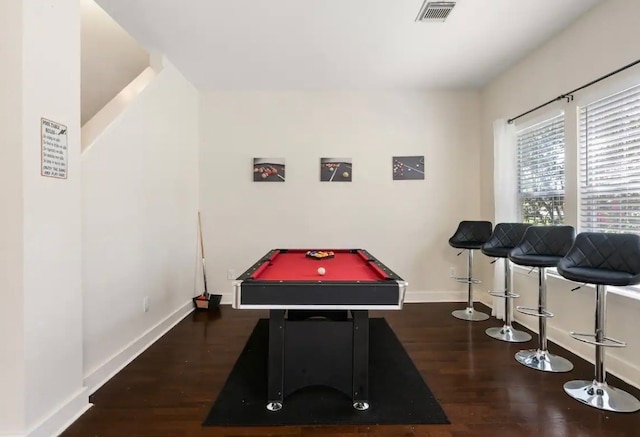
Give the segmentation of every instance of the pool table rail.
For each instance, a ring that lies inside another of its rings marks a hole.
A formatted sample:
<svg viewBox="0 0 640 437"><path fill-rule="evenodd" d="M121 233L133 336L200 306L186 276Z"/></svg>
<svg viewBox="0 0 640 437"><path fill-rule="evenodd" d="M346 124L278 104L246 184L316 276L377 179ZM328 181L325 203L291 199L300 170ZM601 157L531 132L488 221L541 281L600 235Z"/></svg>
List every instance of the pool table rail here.
<svg viewBox="0 0 640 437"><path fill-rule="evenodd" d="M236 279L233 284L234 288L233 308L244 309L306 309L329 310L397 310L402 309L408 283L364 249L339 249L347 252L361 254L364 262L371 263L373 268L383 273L382 279L376 280L261 280L259 272L267 267L281 253L307 251L304 249L275 249L270 251Z"/></svg>

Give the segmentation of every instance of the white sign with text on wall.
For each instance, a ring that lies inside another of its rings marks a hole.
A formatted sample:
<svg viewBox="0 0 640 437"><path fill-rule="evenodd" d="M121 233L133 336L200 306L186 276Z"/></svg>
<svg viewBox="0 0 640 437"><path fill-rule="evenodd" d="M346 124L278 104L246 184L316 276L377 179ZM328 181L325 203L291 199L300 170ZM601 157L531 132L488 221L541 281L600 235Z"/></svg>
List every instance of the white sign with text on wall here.
<svg viewBox="0 0 640 437"><path fill-rule="evenodd" d="M41 118L41 175L44 176L63 179L67 179L68 146L67 135L67 126L61 124L44 118Z"/></svg>

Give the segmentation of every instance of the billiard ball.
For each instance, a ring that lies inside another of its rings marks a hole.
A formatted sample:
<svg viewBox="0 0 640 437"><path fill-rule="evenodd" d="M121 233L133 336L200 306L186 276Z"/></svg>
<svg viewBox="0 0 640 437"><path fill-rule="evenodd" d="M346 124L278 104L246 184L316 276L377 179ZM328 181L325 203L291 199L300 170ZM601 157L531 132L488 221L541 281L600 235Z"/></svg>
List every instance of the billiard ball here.
<svg viewBox="0 0 640 437"><path fill-rule="evenodd" d="M348 178L349 177L349 173L347 172L345 172L341 175L345 178Z"/></svg>
<svg viewBox="0 0 640 437"><path fill-rule="evenodd" d="M318 270L317 269L319 275L325 275L326 272L324 268L323 267L319 267Z"/></svg>

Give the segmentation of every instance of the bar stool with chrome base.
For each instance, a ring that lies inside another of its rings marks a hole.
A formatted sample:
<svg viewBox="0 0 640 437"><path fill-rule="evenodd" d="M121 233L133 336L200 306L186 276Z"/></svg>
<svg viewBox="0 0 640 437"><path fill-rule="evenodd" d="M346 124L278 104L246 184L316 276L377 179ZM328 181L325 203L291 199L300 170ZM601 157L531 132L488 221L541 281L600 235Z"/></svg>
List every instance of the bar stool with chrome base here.
<svg viewBox="0 0 640 437"><path fill-rule="evenodd" d="M492 231L492 223L487 221L461 221L455 233L449 240L449 245L455 248L464 249L457 254L459 255L466 250L468 251L468 268L466 277L454 277L456 281L468 284L468 296L466 309L453 311L452 315L457 318L469 321L481 321L489 319L489 315L475 310L473 306L473 284L480 284L480 280L472 278L473 256L473 251L481 249L482 245L490 238Z"/></svg>
<svg viewBox="0 0 640 437"><path fill-rule="evenodd" d="M538 308L516 307L519 312L539 318L539 345L537 349L519 351L515 356L516 360L526 366L537 370L549 372L567 372L573 368L573 364L565 358L549 353L547 347L546 324L547 319L554 316L546 307L547 297L546 280L547 268L556 266L560 259L566 255L575 240L575 229L571 226L530 226L526 230L520 242L509 254L509 259L516 264L529 267L538 268Z"/></svg>
<svg viewBox="0 0 640 437"><path fill-rule="evenodd" d="M510 262L508 258L509 253L519 242L530 224L518 223L497 223L489 240L482 246L481 250L485 255L497 258L494 262L499 258L504 259L504 290L498 291L489 291L489 295L504 299L504 307L505 319L503 327L494 327L486 329L486 333L491 337L502 341L511 342L526 342L532 339L531 335L525 332L514 329L512 325L512 299L520 296L512 292Z"/></svg>
<svg viewBox="0 0 640 437"><path fill-rule="evenodd" d="M595 346L595 379L590 381L586 380L573 380L564 384L564 391L575 399L595 408L616 412L634 412L640 410L640 401L625 391L609 386L606 382L606 373L604 363L605 347L625 347L626 343L605 336L606 304L607 286L628 286L640 283L640 236L633 234L616 234L585 232L578 235L569 253L559 262L557 267L560 275L570 280L583 283L594 284L596 289L595 334L571 333L573 338Z"/></svg>

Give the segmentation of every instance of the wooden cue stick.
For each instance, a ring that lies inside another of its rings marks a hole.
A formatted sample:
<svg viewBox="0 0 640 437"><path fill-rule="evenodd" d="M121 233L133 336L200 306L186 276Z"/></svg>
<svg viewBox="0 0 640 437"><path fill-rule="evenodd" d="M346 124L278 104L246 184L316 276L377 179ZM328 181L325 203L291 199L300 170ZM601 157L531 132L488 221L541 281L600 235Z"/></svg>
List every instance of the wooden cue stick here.
<svg viewBox="0 0 640 437"><path fill-rule="evenodd" d="M207 298L209 297L208 288L207 290L206 268L205 255L204 251L202 231L200 210L199 212L198 210L198 225L200 241L201 252L201 256L203 269L204 293L204 294Z"/></svg>

